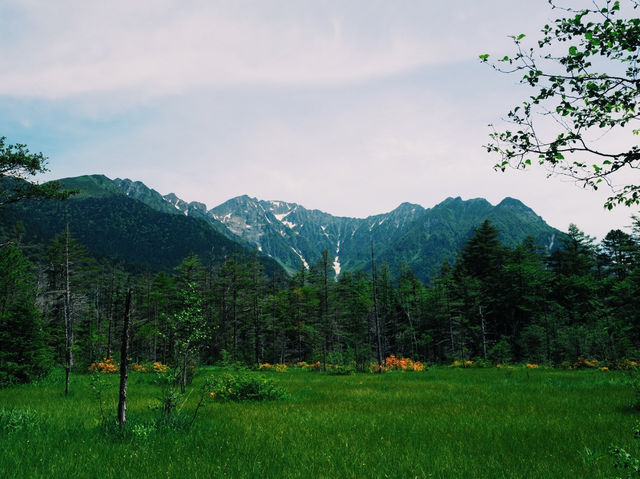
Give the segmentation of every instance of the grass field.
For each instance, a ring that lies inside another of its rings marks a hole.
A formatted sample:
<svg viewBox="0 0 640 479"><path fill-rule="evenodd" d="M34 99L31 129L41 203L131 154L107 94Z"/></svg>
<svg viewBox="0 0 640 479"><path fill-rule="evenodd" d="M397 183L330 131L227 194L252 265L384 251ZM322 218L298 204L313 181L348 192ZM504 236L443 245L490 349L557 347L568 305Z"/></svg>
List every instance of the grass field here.
<svg viewBox="0 0 640 479"><path fill-rule="evenodd" d="M26 421L0 430L0 476L9 478L160 478L164 477L353 478L609 478L617 475L607 449L614 443L636 452L632 431L638 412L631 406L635 398L623 372L504 369L463 369L433 368L427 371L331 376L317 372L293 371L266 374L289 392L288 398L270 402L208 403L190 430L147 431L142 425L158 412L152 410L159 389L141 373L131 373L129 388L129 425L134 432L123 437L101 430L98 404L92 393L88 374L73 377L71 396L64 398L62 381L53 377L36 384L0 390L0 407L6 414L29 415ZM107 378L111 384L109 414L115 418L116 375ZM194 391L181 412L191 414L198 399ZM195 379L194 390L204 374L216 372L210 369Z"/></svg>

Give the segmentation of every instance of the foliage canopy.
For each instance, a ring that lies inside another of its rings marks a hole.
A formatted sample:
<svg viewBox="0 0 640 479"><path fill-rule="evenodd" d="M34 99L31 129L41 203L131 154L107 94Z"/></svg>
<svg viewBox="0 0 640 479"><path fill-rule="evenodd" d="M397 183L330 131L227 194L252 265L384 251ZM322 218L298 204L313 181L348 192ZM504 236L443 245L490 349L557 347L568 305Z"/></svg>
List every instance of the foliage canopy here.
<svg viewBox="0 0 640 479"><path fill-rule="evenodd" d="M32 153L25 144L6 144L6 137L2 136L0 140L0 207L8 203L13 203L28 198L53 198L64 199L74 192L68 191L63 191L57 182L49 182L41 185L30 182L28 178L47 171L47 157L40 153Z"/></svg>
<svg viewBox="0 0 640 479"><path fill-rule="evenodd" d="M640 18L635 18L633 14L640 4L638 0L594 0L589 6L576 9L560 5L556 0L547 0L553 9L561 10L566 14L541 29L542 36L533 47L525 48L523 34L512 36L516 53L499 59L491 65L500 72L521 74L520 83L530 86L534 91L529 98L508 112L507 121L514 126L503 130L493 129L486 150L502 156L495 168L503 171L508 167L523 169L535 163L547 167L550 175L567 175L585 187L596 189L603 184L610 186L613 192L604 205L609 209L619 204L632 205L640 203L640 184L627 176L618 185L621 175L640 168L640 149L637 144L640 88ZM614 141L609 141L607 134L617 130ZM489 63L489 54L479 56L482 62Z"/></svg>

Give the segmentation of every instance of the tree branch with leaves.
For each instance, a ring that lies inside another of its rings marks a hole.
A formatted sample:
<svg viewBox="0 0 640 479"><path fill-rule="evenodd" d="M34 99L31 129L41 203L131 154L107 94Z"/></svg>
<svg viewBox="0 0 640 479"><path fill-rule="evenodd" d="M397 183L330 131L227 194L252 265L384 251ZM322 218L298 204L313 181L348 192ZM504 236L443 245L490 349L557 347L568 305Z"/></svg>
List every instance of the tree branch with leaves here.
<svg viewBox="0 0 640 479"><path fill-rule="evenodd" d="M51 182L40 184L30 181L30 177L49 171L46 166L48 158L41 153L32 153L25 144L7 144L4 135L0 140L0 207L26 199L33 198L46 198L65 199L76 192L62 189L60 184L56 182Z"/></svg>
<svg viewBox="0 0 640 479"><path fill-rule="evenodd" d="M613 190L605 205L609 210L619 204L631 205L640 204L640 181L632 179L628 174L640 168L640 151L635 138L640 132L640 113L638 103L640 99L640 19L630 15L640 4L639 0L593 0L588 7L577 9L562 6L555 0L547 0L552 8L562 11L564 15L542 29L542 36L533 47L525 48L525 34L511 36L516 52L511 56L505 56L490 65L499 72L522 75L519 82L535 90L531 96L508 112L506 121L513 126L501 130L491 125L490 142L485 146L488 152L500 155L501 159L494 167L504 172L508 167L524 169L536 163L549 169L549 176L558 175L568 176L583 186L596 189L605 184ZM608 145L601 139L611 131L618 131L622 135ZM489 63L489 53L479 56L482 62ZM616 183L626 174L621 184Z"/></svg>

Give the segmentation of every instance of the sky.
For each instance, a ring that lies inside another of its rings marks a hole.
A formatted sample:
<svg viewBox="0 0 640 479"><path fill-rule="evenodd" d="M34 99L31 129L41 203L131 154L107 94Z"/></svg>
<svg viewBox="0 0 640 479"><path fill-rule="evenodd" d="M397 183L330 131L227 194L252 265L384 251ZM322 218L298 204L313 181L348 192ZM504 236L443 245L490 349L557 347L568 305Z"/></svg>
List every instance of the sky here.
<svg viewBox="0 0 640 479"><path fill-rule="evenodd" d="M534 39L542 26L557 16L543 0L458 0L454 2L366 0L152 0L93 2L70 0L4 0L0 7L0 133L10 143L24 143L49 157L49 171L37 181L90 174L139 180L163 194L173 192L186 201L202 201L209 209L237 195L292 202L340 216L363 217L390 211L406 201L430 208L448 197L485 198L495 205L507 196L520 199L554 227L566 231L570 222L601 240L610 229L627 227L637 210L620 207L611 212L602 208L610 190L588 191L566 178L551 177L543 170L495 172L492 166L500 159L486 152L490 124L499 125L509 110L531 94L514 76L497 73L477 59L484 52L496 57L514 52L509 35L523 33Z"/></svg>

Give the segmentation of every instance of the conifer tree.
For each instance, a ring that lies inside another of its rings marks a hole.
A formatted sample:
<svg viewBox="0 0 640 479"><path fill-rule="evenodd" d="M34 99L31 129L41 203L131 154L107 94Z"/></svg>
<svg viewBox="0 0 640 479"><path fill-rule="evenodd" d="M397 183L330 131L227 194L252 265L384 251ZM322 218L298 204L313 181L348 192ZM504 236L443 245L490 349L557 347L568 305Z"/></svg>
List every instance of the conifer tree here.
<svg viewBox="0 0 640 479"><path fill-rule="evenodd" d="M19 248L11 244L0 247L0 385L29 381L37 378L46 372L51 365L50 351L47 347L44 334L41 314L35 304L35 283L32 264L23 256Z"/></svg>

